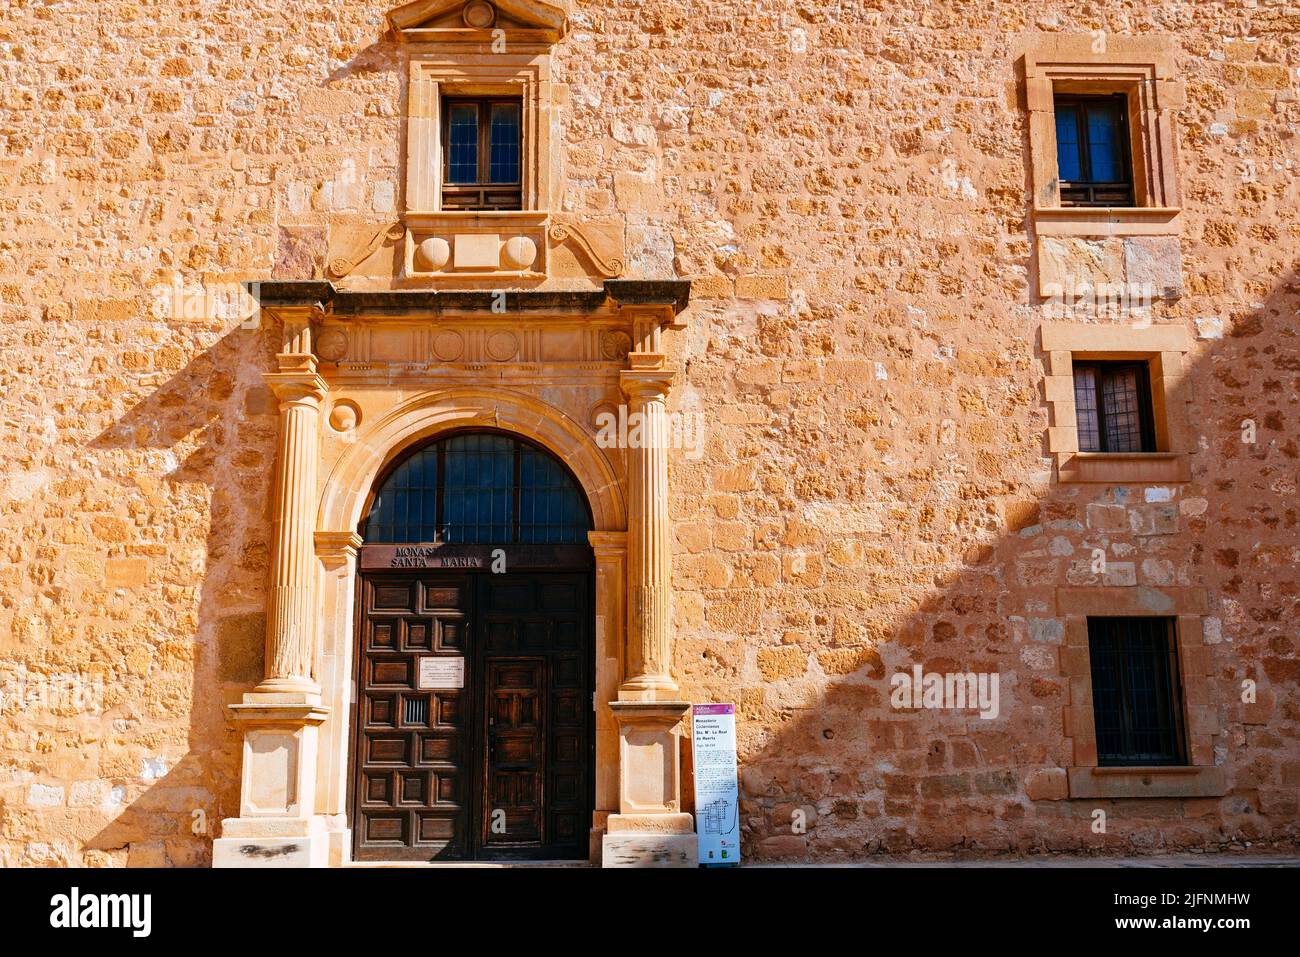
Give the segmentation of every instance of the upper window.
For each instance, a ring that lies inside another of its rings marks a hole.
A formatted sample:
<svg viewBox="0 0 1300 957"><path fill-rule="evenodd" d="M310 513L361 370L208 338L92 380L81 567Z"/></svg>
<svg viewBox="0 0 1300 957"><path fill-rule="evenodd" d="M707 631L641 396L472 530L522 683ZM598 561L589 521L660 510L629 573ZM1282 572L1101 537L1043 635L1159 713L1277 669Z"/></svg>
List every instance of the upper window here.
<svg viewBox="0 0 1300 957"><path fill-rule="evenodd" d="M1085 452L1155 452L1156 448L1148 364L1144 362L1074 361L1073 368L1075 403L1078 432L1078 451Z"/></svg>
<svg viewBox="0 0 1300 957"><path fill-rule="evenodd" d="M362 526L367 544L585 544L592 525L583 492L564 466L545 450L512 436L489 432L462 433L421 447L391 470L378 489Z"/></svg>
<svg viewBox="0 0 1300 957"><path fill-rule="evenodd" d="M1058 96L1054 98L1058 167L1061 206L1134 206L1134 191L1131 150L1129 144L1127 109L1127 97L1122 94L1101 96Z"/></svg>
<svg viewBox="0 0 1300 957"><path fill-rule="evenodd" d="M1187 763L1174 620L1167 618L1128 618L1088 617L1088 631L1094 720L1099 766L1183 765Z"/></svg>
<svg viewBox="0 0 1300 957"><path fill-rule="evenodd" d="M521 159L521 101L517 98L448 98L442 104L443 155L442 206L443 210L520 210L522 206Z"/></svg>

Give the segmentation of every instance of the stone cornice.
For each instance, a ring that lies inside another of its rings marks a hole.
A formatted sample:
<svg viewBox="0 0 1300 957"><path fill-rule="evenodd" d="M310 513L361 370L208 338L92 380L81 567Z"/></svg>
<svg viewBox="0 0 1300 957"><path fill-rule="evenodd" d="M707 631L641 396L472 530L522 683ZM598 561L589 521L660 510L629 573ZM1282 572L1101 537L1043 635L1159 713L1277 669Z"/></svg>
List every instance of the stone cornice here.
<svg viewBox="0 0 1300 957"><path fill-rule="evenodd" d="M305 307L316 306L326 313L341 317L371 314L432 314L500 311L498 291L428 290L347 291L337 289L332 282L317 280L273 280L245 283L252 297L264 308ZM676 315L688 305L691 284L689 280L647 280L607 279L602 290L581 291L543 290L505 290L505 313L534 312L584 313L627 306L661 307Z"/></svg>

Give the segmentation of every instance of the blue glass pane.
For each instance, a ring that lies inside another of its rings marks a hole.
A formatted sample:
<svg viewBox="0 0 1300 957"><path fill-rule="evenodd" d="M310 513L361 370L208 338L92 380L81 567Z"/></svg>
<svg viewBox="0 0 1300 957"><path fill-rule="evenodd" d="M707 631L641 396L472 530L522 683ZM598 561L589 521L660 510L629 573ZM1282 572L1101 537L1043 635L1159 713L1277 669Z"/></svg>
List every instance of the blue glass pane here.
<svg viewBox="0 0 1300 957"><path fill-rule="evenodd" d="M520 110L519 104L494 104L492 108L490 130L490 180L494 183L516 183L519 179Z"/></svg>
<svg viewBox="0 0 1300 957"><path fill-rule="evenodd" d="M444 514L443 540L452 543L503 543L511 541L513 517L513 439L495 434L472 434L453 437L445 442Z"/></svg>
<svg viewBox="0 0 1300 957"><path fill-rule="evenodd" d="M476 183L478 179L478 107L474 104L456 104L450 108L448 147L448 181L452 183Z"/></svg>
<svg viewBox="0 0 1300 957"><path fill-rule="evenodd" d="M437 465L436 452L432 447L420 451L408 458L391 473L375 497L364 525L364 538L370 542L433 542L435 538L435 522Z"/></svg>
<svg viewBox="0 0 1300 957"><path fill-rule="evenodd" d="M1081 177L1081 168L1077 111L1072 107L1057 108L1055 115L1058 158L1058 179L1068 182L1078 181Z"/></svg>
<svg viewBox="0 0 1300 957"><path fill-rule="evenodd" d="M466 433L428 445L404 460L382 484L362 525L367 543L552 544L585 544L591 525L583 493L564 467L547 452L506 435L494 433ZM437 526L439 487L438 474L440 450L444 472L441 484L443 518L440 535ZM517 460L519 481L515 484Z"/></svg>
<svg viewBox="0 0 1300 957"><path fill-rule="evenodd" d="M547 454L528 445L521 449L520 474L520 541L530 543L585 543L589 526L580 491L560 464Z"/></svg>
<svg viewBox="0 0 1300 957"><path fill-rule="evenodd" d="M1116 182L1124 179L1123 167L1120 150L1121 139L1119 109L1115 104L1089 105L1087 110L1088 124L1089 151L1091 163L1091 179L1095 182Z"/></svg>

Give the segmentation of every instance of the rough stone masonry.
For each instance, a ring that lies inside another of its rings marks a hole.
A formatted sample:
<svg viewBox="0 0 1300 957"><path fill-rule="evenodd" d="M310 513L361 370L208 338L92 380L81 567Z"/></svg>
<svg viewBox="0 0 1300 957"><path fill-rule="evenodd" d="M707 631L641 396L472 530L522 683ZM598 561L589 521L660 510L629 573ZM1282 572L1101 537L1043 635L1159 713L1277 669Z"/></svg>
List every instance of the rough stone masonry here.
<svg viewBox="0 0 1300 957"><path fill-rule="evenodd" d="M622 228L630 276L692 280L691 319L673 357L706 427L703 455L672 454L674 669L689 700L737 702L745 854L757 858L838 862L881 852L1147 852L1296 846L1300 768L1297 637L1300 237L1300 8L1282 3L986 2L576 0L557 56L561 207ZM384 5L367 0L10 2L0 25L0 865L205 866L218 821L238 815L240 739L224 708L261 679L276 405L262 381L276 346L271 331L218 306L242 280L323 277L332 243L390 221L401 189L403 87ZM1183 214L1174 241L1038 240L1033 228L1029 115L1018 59L1028 36L1169 36L1185 97L1174 133ZM1213 796L1071 798L1067 779L1080 687L1067 676L1071 644L1062 588L1128 588L1134 604L1178 589L1202 592L1204 688L1192 704L1227 793ZM1045 263L1057 274L1149 281L1160 291L1140 314L1075 320L1186 329L1190 482L1064 484L1055 479L1038 279ZM1000 675L1001 707L991 721L969 711L891 708L889 677L913 668Z"/></svg>

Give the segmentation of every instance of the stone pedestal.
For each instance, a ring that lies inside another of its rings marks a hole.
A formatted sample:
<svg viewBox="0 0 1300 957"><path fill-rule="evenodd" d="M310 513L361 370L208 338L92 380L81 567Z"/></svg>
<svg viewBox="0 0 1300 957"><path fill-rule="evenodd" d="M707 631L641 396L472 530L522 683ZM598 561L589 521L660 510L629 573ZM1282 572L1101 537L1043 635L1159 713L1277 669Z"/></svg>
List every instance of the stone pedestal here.
<svg viewBox="0 0 1300 957"><path fill-rule="evenodd" d="M286 867L327 866L330 845L324 820L314 814L318 728L329 712L317 703L306 701L303 695L252 693L240 704L230 706L236 720L243 726L244 742L242 761L240 818L223 820L222 837L214 841L213 867L244 867L273 866Z"/></svg>
<svg viewBox="0 0 1300 957"><path fill-rule="evenodd" d="M698 846L691 815L681 812L680 797L681 782L680 753L681 721L691 706L685 702L618 702L610 703L619 726L619 813L609 815L602 848L603 867L695 867L698 863Z"/></svg>

